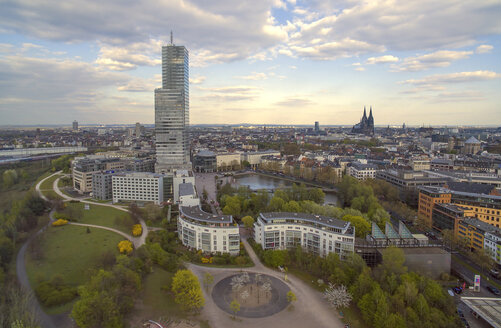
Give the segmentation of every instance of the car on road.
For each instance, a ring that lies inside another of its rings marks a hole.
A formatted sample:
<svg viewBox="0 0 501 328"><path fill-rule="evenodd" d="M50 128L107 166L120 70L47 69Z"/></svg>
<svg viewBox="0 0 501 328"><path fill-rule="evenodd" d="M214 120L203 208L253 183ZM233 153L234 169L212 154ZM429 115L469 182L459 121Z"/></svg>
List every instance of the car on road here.
<svg viewBox="0 0 501 328"><path fill-rule="evenodd" d="M462 287L454 287L453 290L456 294L462 294L460 293L464 290L463 289Z"/></svg>
<svg viewBox="0 0 501 328"><path fill-rule="evenodd" d="M496 278L500 277L499 276L499 271L495 269L491 269L490 271L490 275Z"/></svg>
<svg viewBox="0 0 501 328"><path fill-rule="evenodd" d="M491 292L493 294L497 296L501 295L500 291L496 288L492 286L487 286L487 290Z"/></svg>

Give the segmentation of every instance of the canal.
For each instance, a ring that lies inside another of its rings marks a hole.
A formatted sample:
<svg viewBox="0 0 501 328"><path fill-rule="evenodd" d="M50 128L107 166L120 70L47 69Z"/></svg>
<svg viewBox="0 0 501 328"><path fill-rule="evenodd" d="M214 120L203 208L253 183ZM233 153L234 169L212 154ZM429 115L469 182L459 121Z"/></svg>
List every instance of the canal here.
<svg viewBox="0 0 501 328"><path fill-rule="evenodd" d="M286 189L292 187L293 182L289 180L282 179L279 177L264 176L264 175L250 173L250 174L236 176L232 178L232 183L239 186L248 186L251 190L256 191L262 189L270 190L274 190L278 188ZM325 191L324 189L325 197L324 204L338 206L338 199L335 193L331 191Z"/></svg>

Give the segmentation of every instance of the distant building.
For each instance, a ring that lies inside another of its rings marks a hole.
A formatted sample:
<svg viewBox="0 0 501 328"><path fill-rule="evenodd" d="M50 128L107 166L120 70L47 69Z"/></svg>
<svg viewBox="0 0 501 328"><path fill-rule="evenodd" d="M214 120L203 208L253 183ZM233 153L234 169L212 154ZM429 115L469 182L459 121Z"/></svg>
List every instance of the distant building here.
<svg viewBox="0 0 501 328"><path fill-rule="evenodd" d="M317 135L320 131L319 123L317 120L315 123L315 132Z"/></svg>
<svg viewBox="0 0 501 328"><path fill-rule="evenodd" d="M356 162L355 162L353 163L352 163L348 170L348 175L352 176L358 180L362 180L373 179L376 177L377 166L369 164L364 164Z"/></svg>
<svg viewBox="0 0 501 328"><path fill-rule="evenodd" d="M138 121L135 126L135 133L136 137L140 137L142 135L141 130L143 129L141 129L142 127L140 123Z"/></svg>
<svg viewBox="0 0 501 328"><path fill-rule="evenodd" d="M364 112L363 116L361 120L358 124L354 125L352 129L352 133L355 133L362 134L370 136L374 135L374 120L372 112L372 107L370 107L370 113L368 118L366 114L366 109L364 106Z"/></svg>
<svg viewBox="0 0 501 328"><path fill-rule="evenodd" d="M78 123L75 119L72 124L72 129L74 130L78 130Z"/></svg>
<svg viewBox="0 0 501 328"><path fill-rule="evenodd" d="M477 154L481 149L481 144L479 140L472 136L464 143L464 153L467 154Z"/></svg>
<svg viewBox="0 0 501 328"><path fill-rule="evenodd" d="M199 151L195 156L194 154L193 163L193 168L195 172L209 173L216 172L217 170L217 162L216 155L213 151L201 150L203 151Z"/></svg>

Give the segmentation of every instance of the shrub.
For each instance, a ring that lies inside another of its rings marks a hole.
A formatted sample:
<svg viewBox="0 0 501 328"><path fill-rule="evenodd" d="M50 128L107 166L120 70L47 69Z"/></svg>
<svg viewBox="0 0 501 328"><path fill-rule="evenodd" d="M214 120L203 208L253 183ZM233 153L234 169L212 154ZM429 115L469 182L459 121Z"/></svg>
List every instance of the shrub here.
<svg viewBox="0 0 501 328"><path fill-rule="evenodd" d="M133 236L140 236L142 233L142 226L139 224L135 224L132 229L132 232Z"/></svg>
<svg viewBox="0 0 501 328"><path fill-rule="evenodd" d="M50 281L46 281L42 282L36 286L35 291L37 297L44 305L49 307L64 304L69 302L76 298L78 294L76 288L69 286L65 284L61 277L57 276Z"/></svg>
<svg viewBox="0 0 501 328"><path fill-rule="evenodd" d="M131 242L127 240L123 240L118 243L118 248L120 253L124 254L128 254L127 255L131 253L133 249L133 246Z"/></svg>
<svg viewBox="0 0 501 328"><path fill-rule="evenodd" d="M64 219L59 219L55 221L52 224L52 226L62 226L68 224L68 220Z"/></svg>
<svg viewBox="0 0 501 328"><path fill-rule="evenodd" d="M57 220L61 219L66 220L68 221L69 219L68 215L64 214L65 213L55 212L53 216Z"/></svg>

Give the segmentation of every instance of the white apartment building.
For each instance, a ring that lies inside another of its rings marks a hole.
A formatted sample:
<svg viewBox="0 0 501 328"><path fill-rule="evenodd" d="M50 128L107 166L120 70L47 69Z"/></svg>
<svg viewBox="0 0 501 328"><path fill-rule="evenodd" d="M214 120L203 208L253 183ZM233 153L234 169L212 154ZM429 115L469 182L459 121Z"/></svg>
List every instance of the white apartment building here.
<svg viewBox="0 0 501 328"><path fill-rule="evenodd" d="M375 179L376 175L377 167L373 165L369 164L361 164L363 163L354 162L348 169L348 175L349 175L359 180Z"/></svg>
<svg viewBox="0 0 501 328"><path fill-rule="evenodd" d="M233 255L238 255L240 251L240 238L238 225L234 221L231 215L216 215L202 211L199 205L191 206L184 206L181 203L179 208L180 214L177 222L178 228L178 235L183 245L192 249L201 250L207 253L229 253Z"/></svg>
<svg viewBox="0 0 501 328"><path fill-rule="evenodd" d="M164 197L164 180L163 182L164 175L144 172L126 172L124 173L118 173L112 177L112 183L113 203L121 201L136 201L153 202L158 205L162 204Z"/></svg>
<svg viewBox="0 0 501 328"><path fill-rule="evenodd" d="M350 254L354 252L355 234L355 228L348 222L328 217L304 213L274 212L269 213L260 213L259 217L254 225L254 238L257 243L261 245L263 249L284 249L293 248L299 245L304 249L320 256L325 256L329 253L333 252L339 255L343 259Z"/></svg>
<svg viewBox="0 0 501 328"><path fill-rule="evenodd" d="M501 265L501 229L497 228L491 231L487 232L485 232L484 239L484 248L485 250L497 264Z"/></svg>
<svg viewBox="0 0 501 328"><path fill-rule="evenodd" d="M194 187L195 185L195 178L192 171L186 170L176 170L173 174L173 186L174 202L179 202L180 186L182 184L191 183Z"/></svg>

